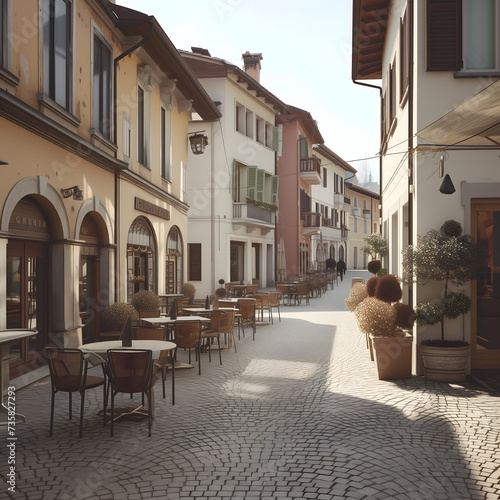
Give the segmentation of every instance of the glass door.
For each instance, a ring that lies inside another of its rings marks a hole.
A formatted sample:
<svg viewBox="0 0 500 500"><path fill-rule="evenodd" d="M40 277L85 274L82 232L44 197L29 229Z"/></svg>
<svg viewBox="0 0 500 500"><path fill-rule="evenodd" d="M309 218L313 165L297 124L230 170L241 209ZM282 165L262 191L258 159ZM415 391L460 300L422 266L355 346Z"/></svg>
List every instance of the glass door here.
<svg viewBox="0 0 500 500"><path fill-rule="evenodd" d="M472 369L500 369L500 200L473 200L472 211L472 236L474 241L478 243L480 249L481 263L477 280L472 283L472 297L473 301L472 318Z"/></svg>
<svg viewBox="0 0 500 500"><path fill-rule="evenodd" d="M38 330L39 334L35 337L23 340L11 348L10 354L11 378L18 376L31 368L20 371L20 367L26 365L39 356L46 342L48 299L47 286L47 244L26 241L10 240L7 247L7 328L32 328Z"/></svg>

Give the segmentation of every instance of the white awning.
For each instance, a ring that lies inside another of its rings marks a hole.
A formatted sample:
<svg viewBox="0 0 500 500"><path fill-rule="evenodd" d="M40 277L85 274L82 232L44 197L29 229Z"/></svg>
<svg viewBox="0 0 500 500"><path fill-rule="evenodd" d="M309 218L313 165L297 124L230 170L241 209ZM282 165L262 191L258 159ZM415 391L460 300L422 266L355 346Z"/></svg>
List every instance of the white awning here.
<svg viewBox="0 0 500 500"><path fill-rule="evenodd" d="M442 145L500 145L500 79L493 83L425 128L417 132L417 136L427 141Z"/></svg>

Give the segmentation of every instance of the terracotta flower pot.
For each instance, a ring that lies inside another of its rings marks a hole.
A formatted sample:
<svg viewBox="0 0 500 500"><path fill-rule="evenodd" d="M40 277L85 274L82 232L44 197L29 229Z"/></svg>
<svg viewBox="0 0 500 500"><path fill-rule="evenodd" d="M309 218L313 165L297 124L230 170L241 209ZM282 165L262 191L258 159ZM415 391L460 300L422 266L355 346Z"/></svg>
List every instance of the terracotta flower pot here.
<svg viewBox="0 0 500 500"><path fill-rule="evenodd" d="M385 380L412 378L412 353L413 337L407 333L404 336L384 337L377 337L371 336L373 347L375 362L379 380Z"/></svg>

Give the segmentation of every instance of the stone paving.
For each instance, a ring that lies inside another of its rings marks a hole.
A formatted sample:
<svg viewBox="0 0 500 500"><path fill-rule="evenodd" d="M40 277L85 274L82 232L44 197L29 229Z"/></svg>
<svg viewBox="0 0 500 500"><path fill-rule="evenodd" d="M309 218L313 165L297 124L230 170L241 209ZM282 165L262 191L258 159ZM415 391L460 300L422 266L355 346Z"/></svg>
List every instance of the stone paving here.
<svg viewBox="0 0 500 500"><path fill-rule="evenodd" d="M339 286L301 306L281 307L282 321L258 328L255 342L249 332L237 344L238 352L224 350L222 367L214 355L211 364L203 353L201 377L196 369L176 371L176 406L161 398L161 381L156 382L156 419L149 439L146 424L123 420L116 424L114 438L96 415L101 403L101 389L88 392L83 439L78 438L78 401L74 403L74 420L67 420L67 399L62 394L56 401L54 437L48 438L50 407L50 382L47 378L16 392L17 410L27 416L27 422L16 426L16 493L7 492L8 484L0 483L0 498L31 499L185 499L412 499L500 499L499 398L473 381L456 385L426 382L422 377L396 381L379 381L352 314L345 309L344 300L350 288L350 277L364 274L352 270ZM7 465L4 440L0 468L5 481ZM131 404L127 396L121 403Z"/></svg>

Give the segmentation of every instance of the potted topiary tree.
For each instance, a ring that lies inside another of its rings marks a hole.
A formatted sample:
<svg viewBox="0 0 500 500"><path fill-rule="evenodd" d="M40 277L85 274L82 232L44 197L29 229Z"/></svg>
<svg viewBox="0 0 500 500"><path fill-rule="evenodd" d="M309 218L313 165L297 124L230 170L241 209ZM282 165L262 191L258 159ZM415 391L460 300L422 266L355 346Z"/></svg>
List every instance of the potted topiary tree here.
<svg viewBox="0 0 500 500"><path fill-rule="evenodd" d="M131 300L131 304L138 312L140 317L145 318L158 316L161 303L161 300L157 294L152 291L148 290L140 290L139 292L135 293Z"/></svg>
<svg viewBox="0 0 500 500"><path fill-rule="evenodd" d="M225 280L221 278L221 279L218 280L219 285L221 285L220 287L216 289L215 293L218 298L222 298L226 296L227 292L226 288L223 285L225 284Z"/></svg>
<svg viewBox="0 0 500 500"><path fill-rule="evenodd" d="M370 256L372 260L367 264L368 271L375 275L381 271L382 267L382 258L387 255L388 249L387 240L379 233L374 233L364 238L366 245L361 248L362 251ZM385 272L381 274L387 274L386 270Z"/></svg>
<svg viewBox="0 0 500 500"><path fill-rule="evenodd" d="M185 282L183 285L182 294L183 292L184 297L188 299L189 300L189 304L193 304L194 298L196 292L196 288L190 283Z"/></svg>
<svg viewBox="0 0 500 500"><path fill-rule="evenodd" d="M359 304L354 311L360 330L368 334L371 342L371 356L375 361L379 379L383 380L388 379L411 378L412 354L413 337L407 332L412 328L415 314L411 307L398 302L402 296L402 292L398 279L394 276L388 274L376 279L374 292Z"/></svg>
<svg viewBox="0 0 500 500"><path fill-rule="evenodd" d="M463 338L458 340L445 337L445 319L453 319L469 312L471 308L471 298L464 293L450 291L451 283L458 287L477 277L478 259L477 246L471 242L469 235L462 235L462 226L458 221L448 220L441 226L440 230L431 230L425 235L419 237L416 245L408 246L403 252L403 280L409 284L416 283L422 285L433 281L444 285L442 292L435 300L420 303L417 307L417 324L424 327L440 324L440 338L424 340L420 345L420 352L423 358L424 376L429 379L438 381L453 382L465 380L470 352L470 345Z"/></svg>
<svg viewBox="0 0 500 500"><path fill-rule="evenodd" d="M130 304L118 302L109 305L100 313L100 333L99 335L102 340L113 340L119 338L127 320L129 317L133 320L139 319L139 314L135 308Z"/></svg>

